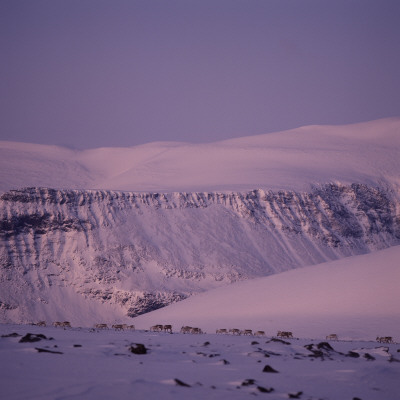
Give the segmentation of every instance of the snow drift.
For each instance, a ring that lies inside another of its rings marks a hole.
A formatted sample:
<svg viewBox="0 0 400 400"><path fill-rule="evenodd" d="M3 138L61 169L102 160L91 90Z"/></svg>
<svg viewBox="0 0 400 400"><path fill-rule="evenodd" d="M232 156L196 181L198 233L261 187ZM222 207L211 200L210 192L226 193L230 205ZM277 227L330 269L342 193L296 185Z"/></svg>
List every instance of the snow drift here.
<svg viewBox="0 0 400 400"><path fill-rule="evenodd" d="M184 325L200 327L209 332L214 332L220 328L231 328L263 330L269 335L275 335L277 330L292 331L296 337L323 338L328 334L335 333L342 339L354 339L373 340L378 336L391 336L400 340L400 292L398 288L400 280L400 245L384 250L334 261L235 284L203 293L156 311L137 317L133 320L138 328L146 329L155 324L173 324L177 330Z"/></svg>

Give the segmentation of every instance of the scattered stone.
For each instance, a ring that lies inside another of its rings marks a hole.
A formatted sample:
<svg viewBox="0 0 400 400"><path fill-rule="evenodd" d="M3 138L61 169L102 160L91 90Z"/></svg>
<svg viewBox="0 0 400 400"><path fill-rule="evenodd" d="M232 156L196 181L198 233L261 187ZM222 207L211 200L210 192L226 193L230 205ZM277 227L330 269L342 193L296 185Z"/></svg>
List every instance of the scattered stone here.
<svg viewBox="0 0 400 400"><path fill-rule="evenodd" d="M327 342L321 342L317 344L310 344L303 346L313 354L308 355L308 357L319 358L324 359L324 357L328 357L330 360L332 353L342 354L337 352L336 352L332 346Z"/></svg>
<svg viewBox="0 0 400 400"><path fill-rule="evenodd" d="M288 394L289 398L298 399L300 398L303 393L304 392L300 391L295 394L288 393L290 394Z"/></svg>
<svg viewBox="0 0 400 400"><path fill-rule="evenodd" d="M222 354L214 353L213 354L209 354L208 357L211 358L218 357Z"/></svg>
<svg viewBox="0 0 400 400"><path fill-rule="evenodd" d="M270 373L277 373L279 372L271 367L272 366L266 365L263 370L263 372Z"/></svg>
<svg viewBox="0 0 400 400"><path fill-rule="evenodd" d="M79 344L74 344L73 347L78 348L83 346Z"/></svg>
<svg viewBox="0 0 400 400"><path fill-rule="evenodd" d="M241 385L244 386L250 386L255 384L255 380L253 379L247 379L243 381Z"/></svg>
<svg viewBox="0 0 400 400"><path fill-rule="evenodd" d="M265 393L270 393L274 391L275 390L271 387L272 388L265 388L261 386L257 386L257 388L260 392Z"/></svg>
<svg viewBox="0 0 400 400"><path fill-rule="evenodd" d="M192 386L176 378L174 380L178 386L189 387L190 387Z"/></svg>
<svg viewBox="0 0 400 400"><path fill-rule="evenodd" d="M41 348L35 348L35 350L36 350L40 353L44 353L59 354L63 354L63 352L55 351L47 349Z"/></svg>
<svg viewBox="0 0 400 400"><path fill-rule="evenodd" d="M228 365L231 363L225 359L223 359L221 360L224 365Z"/></svg>
<svg viewBox="0 0 400 400"><path fill-rule="evenodd" d="M47 338L45 335L41 334L35 334L27 333L26 335L22 337L19 341L19 343L31 343L40 341L44 339L45 340L47 340Z"/></svg>
<svg viewBox="0 0 400 400"><path fill-rule="evenodd" d="M361 400L361 398L355 397L351 400Z"/></svg>
<svg viewBox="0 0 400 400"><path fill-rule="evenodd" d="M207 341L203 344L203 346L207 346L211 344L209 343L211 342Z"/></svg>
<svg viewBox="0 0 400 400"><path fill-rule="evenodd" d="M374 357L368 353L365 353L363 357L367 359L368 360L375 360L375 357Z"/></svg>
<svg viewBox="0 0 400 400"><path fill-rule="evenodd" d="M321 342L317 344L317 348L320 349L328 351L335 351L331 345L327 342Z"/></svg>
<svg viewBox="0 0 400 400"><path fill-rule="evenodd" d="M360 354L356 352L352 351L349 351L346 355L347 357L358 358L360 357Z"/></svg>
<svg viewBox="0 0 400 400"><path fill-rule="evenodd" d="M286 345L290 345L291 343L280 339L274 338L273 338L265 343L267 343L267 344L272 342L281 343Z"/></svg>
<svg viewBox="0 0 400 400"><path fill-rule="evenodd" d="M132 344L129 348L129 351L133 353L134 354L147 354L148 349L142 344L138 343L134 343L136 344Z"/></svg>
<svg viewBox="0 0 400 400"><path fill-rule="evenodd" d="M14 337L18 337L23 336L19 334L14 332L14 333L7 334L0 336L3 338Z"/></svg>
<svg viewBox="0 0 400 400"><path fill-rule="evenodd" d="M310 354L309 357L318 357L323 358L324 354L322 351L315 350L311 350L313 354Z"/></svg>
<svg viewBox="0 0 400 400"><path fill-rule="evenodd" d="M251 344L252 345L257 345L260 343L256 341L252 341Z"/></svg>

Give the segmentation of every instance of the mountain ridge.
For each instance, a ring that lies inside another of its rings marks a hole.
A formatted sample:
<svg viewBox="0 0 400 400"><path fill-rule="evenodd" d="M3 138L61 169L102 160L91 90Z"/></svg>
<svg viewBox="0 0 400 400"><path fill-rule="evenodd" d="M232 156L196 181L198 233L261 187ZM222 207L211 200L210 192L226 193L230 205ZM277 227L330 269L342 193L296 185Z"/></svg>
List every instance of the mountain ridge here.
<svg viewBox="0 0 400 400"><path fill-rule="evenodd" d="M311 126L285 131L202 144L195 144L176 142L163 142L151 143L125 148L102 148L83 150L73 150L56 146L36 145L12 142L0 142L0 192L27 187L52 187L60 189L95 189L144 192L246 191L261 187L267 190L309 190L312 185L331 182L340 182L344 184L363 183L372 185L391 184L399 185L400 168L397 161L400 157L400 117L350 125L334 126Z"/></svg>

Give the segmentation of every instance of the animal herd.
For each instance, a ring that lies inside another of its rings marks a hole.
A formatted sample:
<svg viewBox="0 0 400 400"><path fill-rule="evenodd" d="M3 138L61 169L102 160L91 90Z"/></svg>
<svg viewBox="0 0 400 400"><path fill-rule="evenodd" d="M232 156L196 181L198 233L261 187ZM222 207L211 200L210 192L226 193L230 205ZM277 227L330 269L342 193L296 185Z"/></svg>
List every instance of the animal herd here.
<svg viewBox="0 0 400 400"><path fill-rule="evenodd" d="M246 329L242 330L235 328L228 329L224 328L216 329L216 334L255 336L261 337L266 336L265 331L258 330L254 332L250 329ZM150 332L163 332L172 334L173 332L171 324L162 325L161 323L150 327ZM205 333L200 327L182 326L180 330L180 334L201 334ZM119 324L112 324L111 328L118 331L128 330L135 331L135 325ZM393 337L389 336L376 336L376 341L380 343L394 343ZM275 337L289 339L294 337L292 332L288 331L278 331ZM71 323L68 321L57 321L52 324L54 327L71 328ZM109 329L108 323L96 323L93 328L98 330ZM336 334L330 334L326 336L326 340L339 340L338 335ZM40 321L32 325L47 327L46 321Z"/></svg>

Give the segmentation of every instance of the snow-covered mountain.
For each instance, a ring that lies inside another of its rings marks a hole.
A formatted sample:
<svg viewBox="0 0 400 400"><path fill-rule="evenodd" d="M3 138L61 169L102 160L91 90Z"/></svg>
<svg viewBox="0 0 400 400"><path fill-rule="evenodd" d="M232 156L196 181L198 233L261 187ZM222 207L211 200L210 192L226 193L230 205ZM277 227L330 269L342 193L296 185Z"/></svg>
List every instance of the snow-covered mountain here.
<svg viewBox="0 0 400 400"><path fill-rule="evenodd" d="M152 143L128 148L102 148L80 151L60 147L0 141L0 192L25 187L48 187L60 189L93 189L144 192L174 192L247 191L255 189L308 191L312 184L339 182L343 184L362 183L373 185L389 182L399 182L400 136L400 118L395 118L342 126L309 126L287 131L204 144L165 142Z"/></svg>
<svg viewBox="0 0 400 400"><path fill-rule="evenodd" d="M0 202L0 229L1 239L0 258L2 266L0 283L3 318L27 322L35 315L39 319L52 320L63 317L81 325L86 317L77 312L76 302L108 305L131 317L184 298L196 293L240 280L264 276L299 267L372 251L400 243L400 204L395 194L364 185L341 186L333 184L314 189L311 193L254 191L246 193L190 193L148 194L101 191L60 191L48 189L28 189L3 193ZM100 318L104 311L99 309L96 318ZM59 298L65 298L60 310Z"/></svg>
<svg viewBox="0 0 400 400"><path fill-rule="evenodd" d="M102 149L74 151L57 147L1 142L0 196L0 321L18 322L67 320L85 327L101 320L108 322L120 321L180 300L194 294L238 281L274 274L296 268L369 252L400 244L400 118L340 127L306 127L295 130L204 145L192 145L177 143L155 143L127 149Z"/></svg>

